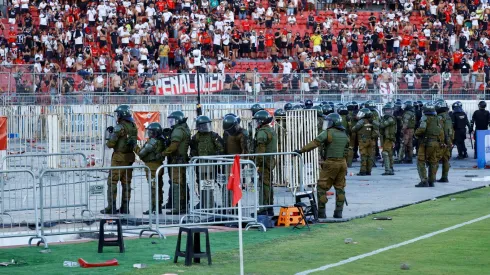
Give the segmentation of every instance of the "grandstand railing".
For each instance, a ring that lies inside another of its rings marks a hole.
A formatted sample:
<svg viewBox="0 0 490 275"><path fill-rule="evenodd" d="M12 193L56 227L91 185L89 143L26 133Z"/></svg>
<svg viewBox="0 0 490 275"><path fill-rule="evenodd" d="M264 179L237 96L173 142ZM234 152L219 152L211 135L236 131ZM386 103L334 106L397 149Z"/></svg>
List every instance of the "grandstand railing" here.
<svg viewBox="0 0 490 275"><path fill-rule="evenodd" d="M317 101L330 101L373 100L377 102L385 102L398 98L416 100L431 100L435 98L444 98L454 100L476 100L489 98L485 84L485 75L476 73L466 74L422 74L384 73L375 74L369 73L356 74L352 73L325 73L321 72L280 74L249 72L241 73L202 73L198 76L194 73L162 73L126 74L77 72L73 73L35 73L33 66L27 65L7 68L0 73L0 105L31 105L114 104L126 103L135 104L161 104L165 103L182 104L196 103L199 90L201 97L201 103L238 103L296 101L310 99Z"/></svg>

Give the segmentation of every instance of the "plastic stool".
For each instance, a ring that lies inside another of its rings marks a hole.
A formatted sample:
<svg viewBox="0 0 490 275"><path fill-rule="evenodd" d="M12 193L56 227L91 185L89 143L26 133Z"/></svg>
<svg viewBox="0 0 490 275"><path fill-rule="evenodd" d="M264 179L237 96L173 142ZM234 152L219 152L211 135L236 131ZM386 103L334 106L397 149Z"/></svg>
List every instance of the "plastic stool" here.
<svg viewBox="0 0 490 275"><path fill-rule="evenodd" d="M305 221L304 221L302 213L302 209L301 209L297 207L290 206L288 207L281 207L277 224L278 226L282 226L289 227L290 225L294 225L299 224L305 225Z"/></svg>
<svg viewBox="0 0 490 275"><path fill-rule="evenodd" d="M123 239L122 228L120 219L101 219L100 222L99 232L98 253L103 253L103 247L106 246L119 246L119 249L120 253L124 253L125 251ZM117 238L113 239L105 239L104 236L104 225L109 222L115 222L117 226Z"/></svg>
<svg viewBox="0 0 490 275"><path fill-rule="evenodd" d="M185 265L189 267L192 263L192 259L195 263L200 263L200 258L204 257L208 257L208 265L211 265L212 262L208 229L207 228L191 227L180 227L179 232L175 254L174 263L177 263L179 257L185 257ZM183 231L187 234L186 251L180 251L181 243L181 237ZM204 252L201 251L200 238L200 233L204 233L206 236L206 251Z"/></svg>

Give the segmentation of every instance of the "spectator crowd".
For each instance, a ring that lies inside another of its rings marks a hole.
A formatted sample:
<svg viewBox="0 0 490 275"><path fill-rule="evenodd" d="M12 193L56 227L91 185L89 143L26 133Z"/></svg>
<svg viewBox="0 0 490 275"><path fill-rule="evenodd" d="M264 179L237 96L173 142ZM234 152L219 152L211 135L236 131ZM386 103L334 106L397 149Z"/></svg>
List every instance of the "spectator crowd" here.
<svg viewBox="0 0 490 275"><path fill-rule="evenodd" d="M346 89L376 91L382 82L395 84L408 90L433 90L435 94L442 89L456 93L478 93L490 87L490 40L488 36L490 5L482 0L451 0L447 1L405 0L368 1L364 0L335 1L329 0L226 0L148 0L54 1L9 0L7 14L0 26L0 63L6 71L38 74L34 82L34 92L44 89L51 93L80 91L138 94L155 92L148 88L160 73L182 73L195 71L193 49L201 49L201 72L223 74L225 89L246 91L270 89L337 92ZM59 72L67 72L66 77L58 79ZM73 78L83 79L75 85Z"/></svg>

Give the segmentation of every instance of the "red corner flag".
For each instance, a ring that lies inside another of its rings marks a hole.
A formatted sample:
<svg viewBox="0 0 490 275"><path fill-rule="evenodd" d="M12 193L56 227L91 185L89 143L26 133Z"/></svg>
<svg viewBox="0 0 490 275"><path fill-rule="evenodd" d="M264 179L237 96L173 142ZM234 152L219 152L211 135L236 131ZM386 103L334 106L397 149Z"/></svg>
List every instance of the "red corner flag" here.
<svg viewBox="0 0 490 275"><path fill-rule="evenodd" d="M232 206L235 206L242 197L242 193L240 185L241 176L240 175L240 158L237 154L234 158L234 162L232 166L227 187L228 190L232 191Z"/></svg>

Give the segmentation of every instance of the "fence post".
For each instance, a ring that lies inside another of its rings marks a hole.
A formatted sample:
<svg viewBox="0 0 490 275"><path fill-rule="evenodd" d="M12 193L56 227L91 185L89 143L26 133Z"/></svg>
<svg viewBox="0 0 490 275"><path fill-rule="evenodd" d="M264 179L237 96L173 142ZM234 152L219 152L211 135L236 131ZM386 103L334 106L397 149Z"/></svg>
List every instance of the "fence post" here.
<svg viewBox="0 0 490 275"><path fill-rule="evenodd" d="M440 81L440 94L444 99L444 82L443 78L442 73L439 73Z"/></svg>

